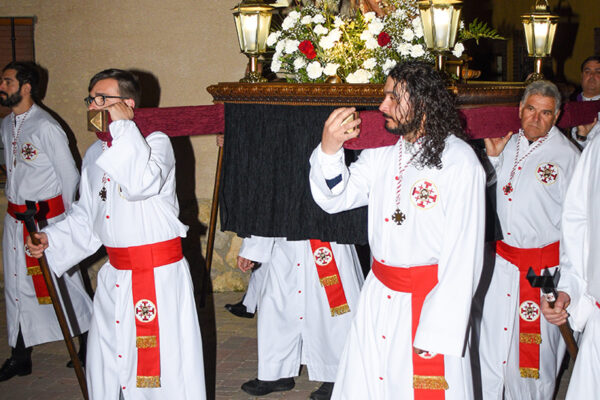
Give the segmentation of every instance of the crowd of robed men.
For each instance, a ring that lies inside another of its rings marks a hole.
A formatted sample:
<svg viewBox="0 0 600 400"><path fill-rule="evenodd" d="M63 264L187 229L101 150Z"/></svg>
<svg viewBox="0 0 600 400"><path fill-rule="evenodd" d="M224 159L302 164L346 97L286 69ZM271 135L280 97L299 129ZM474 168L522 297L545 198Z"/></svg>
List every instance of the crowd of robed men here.
<svg viewBox="0 0 600 400"><path fill-rule="evenodd" d="M592 398L600 378L597 327L600 316L597 252L591 241L599 224L592 205L598 179L597 122L575 128L569 134L586 147L581 158L578 147L554 126L560 112L561 97L555 85L544 80L528 85L519 107L521 131L485 141L486 160L492 167L488 176L464 134L453 101L438 73L425 63L409 62L394 67L385 84L381 108L387 130L400 138L395 145L365 151L347 168L342 143L359 135L360 118L346 123L354 108L335 109L325 123L321 142L310 157L310 183L314 201L330 214L367 205L371 271L363 282L353 247L315 240L300 241L255 237L245 239L239 256L242 270L258 260L265 272L258 300L259 376L241 387L253 396L292 389L301 364L307 364L310 379L324 384L309 396L314 399L471 398L552 399L565 348L557 327L568 319L575 330L583 333L567 398ZM179 242L188 229L179 220L175 188L175 160L168 137L159 131L144 137L132 120L141 89L131 73L115 69L103 70L90 79L88 109L107 109L113 123L86 152L80 177L68 152L67 137L53 118L35 103L39 80L30 64L12 63L3 68L0 101L14 111L2 121L9 209L5 222L3 248L9 343L13 351L0 370L0 380L31 373L31 346L61 338L35 260L45 254L54 273L64 281L74 311L70 323L73 334L88 332L86 370L91 399L205 399L202 347L189 270ZM502 236L492 242L496 257L479 321L471 321L471 307L484 265L485 185L493 185ZM92 304L73 265L105 245L109 258L98 274L98 286ZM560 269L559 293L553 309L525 278L530 266L537 275ZM40 245L33 245L16 213L22 212L26 199L43 203L47 215L38 216ZM582 64L582 100L600 97L600 59L591 57ZM478 323L478 361L481 379L473 384L469 323Z"/></svg>

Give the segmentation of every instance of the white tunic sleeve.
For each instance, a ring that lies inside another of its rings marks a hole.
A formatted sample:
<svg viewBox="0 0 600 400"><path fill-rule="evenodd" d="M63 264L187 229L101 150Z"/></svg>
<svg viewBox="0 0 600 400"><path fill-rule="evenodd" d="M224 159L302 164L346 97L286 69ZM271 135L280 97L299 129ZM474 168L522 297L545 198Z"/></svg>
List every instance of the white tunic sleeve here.
<svg viewBox="0 0 600 400"><path fill-rule="evenodd" d="M80 193L80 197L67 212L66 218L54 224L48 226L42 230L48 235L49 245L45 252L48 262L52 270L59 276L71 268L76 264L85 258L93 254L102 244L100 240L94 232L93 225L93 219L91 207L91 190L89 185L85 168L84 167L81 182Z"/></svg>
<svg viewBox="0 0 600 400"><path fill-rule="evenodd" d="M595 200L594 191L597 185L593 180L599 175L597 161L593 159L598 156L600 144L597 138L585 149L575 169L563 203L561 250L561 278L557 289L568 293L571 298L571 302L568 308L571 318L572 328L580 332L584 328L588 317L594 306L594 299L586 293L589 280L588 272L590 267L598 268L590 265L588 256L592 250L594 239L590 227L591 222L589 214L590 210L593 205L589 202Z"/></svg>
<svg viewBox="0 0 600 400"><path fill-rule="evenodd" d="M66 210L68 210L75 198L79 181L79 174L69 148L68 138L64 132L55 121L41 120L42 125L37 136L37 140L39 140L45 152L49 155L49 159L52 165L57 178L60 182L63 201Z"/></svg>
<svg viewBox="0 0 600 400"><path fill-rule="evenodd" d="M272 256L275 239L270 237L252 236L244 239L238 255L252 261L262 263L266 263L270 261Z"/></svg>
<svg viewBox="0 0 600 400"><path fill-rule="evenodd" d="M133 201L143 200L159 194L169 174L175 165L174 154L168 136L160 132L155 132L144 139L134 122L129 120L120 120L111 123L110 130L113 138L112 145L97 159L96 164L108 174L114 181L120 185L122 192L126 199Z"/></svg>
<svg viewBox="0 0 600 400"><path fill-rule="evenodd" d="M338 152L334 155L326 155L321 149L320 144L313 152L310 158L311 169L310 172L310 185L313 198L318 205L325 211L331 214L360 207L368 204L368 195L370 190L371 178L369 172L373 169L368 167L369 150L364 150L356 161L351 166L349 170L345 165L343 157L340 157ZM334 177L341 174L341 181L331 189L328 187L326 180ZM337 164L338 175L334 173L334 164Z"/></svg>
<svg viewBox="0 0 600 400"><path fill-rule="evenodd" d="M423 305L419 324L414 341L414 347L432 352L462 357L470 310L472 296L480 276L483 260L483 246L485 219L485 202L484 198L486 177L483 168L476 162L455 163L444 178L448 184L444 206L444 230L440 255L438 263L438 283L428 295Z"/></svg>

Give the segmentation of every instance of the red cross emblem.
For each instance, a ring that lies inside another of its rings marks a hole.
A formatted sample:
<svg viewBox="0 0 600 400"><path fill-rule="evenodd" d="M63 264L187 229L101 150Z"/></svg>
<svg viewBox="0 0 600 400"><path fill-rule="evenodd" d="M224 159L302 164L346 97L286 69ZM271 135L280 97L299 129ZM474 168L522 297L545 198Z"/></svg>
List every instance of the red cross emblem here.
<svg viewBox="0 0 600 400"><path fill-rule="evenodd" d="M540 315L540 309L538 305L532 301L528 300L521 303L519 308L520 316L523 320L528 322L532 322L538 319Z"/></svg>
<svg viewBox="0 0 600 400"><path fill-rule="evenodd" d="M428 209L434 206L437 202L439 197L437 188L432 182L425 180L421 180L414 184L411 190L411 197L413 201L416 206L424 209Z"/></svg>
<svg viewBox="0 0 600 400"><path fill-rule="evenodd" d="M33 161L38 155L38 150L30 143L24 143L22 147L21 152L22 158L26 161Z"/></svg>
<svg viewBox="0 0 600 400"><path fill-rule="evenodd" d="M558 170L557 166L551 163L545 163L540 165L539 165L536 171L536 175L538 179L541 182L548 185L552 184L556 181L558 174Z"/></svg>
<svg viewBox="0 0 600 400"><path fill-rule="evenodd" d="M156 316L156 307L153 302L147 299L140 299L135 305L134 309L136 318L141 322L147 323L152 321Z"/></svg>
<svg viewBox="0 0 600 400"><path fill-rule="evenodd" d="M435 353L427 351L423 351L422 353L418 354L421 358L426 359L431 359L437 356L437 353Z"/></svg>
<svg viewBox="0 0 600 400"><path fill-rule="evenodd" d="M314 253L315 263L320 266L324 266L330 263L332 259L332 255L330 250L326 247L321 247L314 251Z"/></svg>

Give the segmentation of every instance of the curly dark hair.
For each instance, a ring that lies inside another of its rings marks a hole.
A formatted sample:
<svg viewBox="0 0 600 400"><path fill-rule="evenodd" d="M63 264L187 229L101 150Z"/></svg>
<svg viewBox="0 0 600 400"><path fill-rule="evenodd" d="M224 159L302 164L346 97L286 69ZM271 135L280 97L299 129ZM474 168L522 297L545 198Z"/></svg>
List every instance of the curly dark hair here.
<svg viewBox="0 0 600 400"><path fill-rule="evenodd" d="M393 68L388 76L394 80L393 91L398 103L403 97L407 98L410 108L403 121L399 123L398 134L423 131L422 139L423 143L420 151L415 160L415 165L420 168L427 167L441 169L442 165L441 157L445 146L445 140L450 133L466 141L466 136L461 125L458 113L455 107L454 98L446 88L443 77L427 63L410 61L400 64ZM397 109L397 115L402 115L399 103Z"/></svg>

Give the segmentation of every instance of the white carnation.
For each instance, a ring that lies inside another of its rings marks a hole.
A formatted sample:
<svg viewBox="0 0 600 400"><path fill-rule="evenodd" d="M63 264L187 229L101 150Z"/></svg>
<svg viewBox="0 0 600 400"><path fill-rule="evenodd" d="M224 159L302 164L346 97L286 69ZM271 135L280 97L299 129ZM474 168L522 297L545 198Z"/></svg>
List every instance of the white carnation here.
<svg viewBox="0 0 600 400"><path fill-rule="evenodd" d="M368 22L376 18L376 13L371 11L364 14L364 20Z"/></svg>
<svg viewBox="0 0 600 400"><path fill-rule="evenodd" d="M344 25L344 21L338 16L335 16L333 23L336 28L338 28Z"/></svg>
<svg viewBox="0 0 600 400"><path fill-rule="evenodd" d="M366 30L362 32L360 36L360 39L366 42L368 39L373 37L373 35L367 30Z"/></svg>
<svg viewBox="0 0 600 400"><path fill-rule="evenodd" d="M402 33L402 39L407 42L411 42L413 40L415 35L413 31L409 28L405 28Z"/></svg>
<svg viewBox="0 0 600 400"><path fill-rule="evenodd" d="M267 39L266 44L271 47L272 46L276 43L281 35L281 31L276 31L271 33L270 33Z"/></svg>
<svg viewBox="0 0 600 400"><path fill-rule="evenodd" d="M282 30L288 30L294 26L296 23L297 21L298 20L290 17L292 16L288 15L284 20L282 23Z"/></svg>
<svg viewBox="0 0 600 400"><path fill-rule="evenodd" d="M407 43L404 42L397 46L397 52L401 54L401 56L407 56L410 54L412 46L408 43Z"/></svg>
<svg viewBox="0 0 600 400"><path fill-rule="evenodd" d="M462 43L458 42L459 43L456 43L453 49L452 53L455 57L460 58L465 49L464 45Z"/></svg>
<svg viewBox="0 0 600 400"><path fill-rule="evenodd" d="M322 25L320 24L316 26L315 27L313 30L317 35L324 35L328 34L329 30Z"/></svg>
<svg viewBox="0 0 600 400"><path fill-rule="evenodd" d="M275 73L279 72L281 68L281 61L277 58L274 57L271 63L271 71Z"/></svg>
<svg viewBox="0 0 600 400"><path fill-rule="evenodd" d="M349 74L346 78L346 82L349 83L356 83L354 84L363 83L369 83L369 80L371 76L371 73L363 69L358 69L358 70L354 72Z"/></svg>
<svg viewBox="0 0 600 400"><path fill-rule="evenodd" d="M283 40L278 42L277 43L275 49L277 53L282 53L285 47L287 40Z"/></svg>
<svg viewBox="0 0 600 400"><path fill-rule="evenodd" d="M425 50L424 50L422 45L418 44L416 44L412 46L410 52L411 57L416 58L423 56L425 54Z"/></svg>
<svg viewBox="0 0 600 400"><path fill-rule="evenodd" d="M305 57L298 57L294 60L293 65L295 70L297 71L306 66L306 60L303 58Z"/></svg>
<svg viewBox="0 0 600 400"><path fill-rule="evenodd" d="M309 15L305 15L300 21L303 25L307 25L311 23L312 21L312 17Z"/></svg>
<svg viewBox="0 0 600 400"><path fill-rule="evenodd" d="M377 64L377 63L375 58L368 58L368 59L364 61L362 65L364 69L370 70L374 68Z"/></svg>
<svg viewBox="0 0 600 400"><path fill-rule="evenodd" d="M328 76L332 76L336 75L337 71L338 67L339 69L339 64L333 63L327 63L325 67L323 73Z"/></svg>
<svg viewBox="0 0 600 400"><path fill-rule="evenodd" d="M294 10L288 14L288 17L294 20L298 20L299 19L301 15L298 11Z"/></svg>
<svg viewBox="0 0 600 400"><path fill-rule="evenodd" d="M306 69L308 77L311 79L317 79L321 76L323 72L323 68L319 62L318 61L314 61L309 64L308 65Z"/></svg>
<svg viewBox="0 0 600 400"><path fill-rule="evenodd" d="M321 14L317 14L313 17L312 18L312 22L317 24L321 24L326 22L324 16Z"/></svg>
<svg viewBox="0 0 600 400"><path fill-rule="evenodd" d="M412 24L415 36L418 38L424 37L423 36L423 30L422 23L420 17L415 17L417 18L413 19Z"/></svg>
<svg viewBox="0 0 600 400"><path fill-rule="evenodd" d="M319 47L320 47L324 50L328 50L334 47L335 43L330 37L331 36L322 36L320 40L319 41Z"/></svg>
<svg viewBox="0 0 600 400"><path fill-rule="evenodd" d="M382 68L385 75L389 74L390 70L396 66L397 65L397 61L389 59L386 59L384 63Z"/></svg>
<svg viewBox="0 0 600 400"><path fill-rule="evenodd" d="M287 39L285 43L284 53L289 54L290 54L298 50L299 43L301 43L297 40L295 40Z"/></svg>
<svg viewBox="0 0 600 400"><path fill-rule="evenodd" d="M365 41L365 47L370 50L374 50L379 48L380 47L376 37L371 36L368 40Z"/></svg>
<svg viewBox="0 0 600 400"><path fill-rule="evenodd" d="M369 23L368 27L368 31L373 35L377 35L383 30L384 26L383 22L380 19L376 18Z"/></svg>
<svg viewBox="0 0 600 400"><path fill-rule="evenodd" d="M341 38L342 32L341 30L336 28L337 29L334 29L327 35L330 36L333 41L337 41Z"/></svg>

